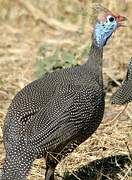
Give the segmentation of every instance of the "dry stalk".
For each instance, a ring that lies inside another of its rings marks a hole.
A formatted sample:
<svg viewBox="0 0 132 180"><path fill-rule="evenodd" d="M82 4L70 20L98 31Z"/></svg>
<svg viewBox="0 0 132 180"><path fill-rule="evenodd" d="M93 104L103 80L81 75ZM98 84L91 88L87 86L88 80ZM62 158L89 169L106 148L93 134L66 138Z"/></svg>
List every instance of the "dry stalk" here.
<svg viewBox="0 0 132 180"><path fill-rule="evenodd" d="M61 162L54 156L49 152L46 152L59 163ZM80 178L76 176L73 172L70 172L71 174L79 180L82 180Z"/></svg>
<svg viewBox="0 0 132 180"><path fill-rule="evenodd" d="M117 120L123 113L126 109L128 105L127 103L122 110L110 121L106 123L102 123L103 125L107 125Z"/></svg>
<svg viewBox="0 0 132 180"><path fill-rule="evenodd" d="M132 162L132 154L127 142L125 142L127 149L131 160Z"/></svg>
<svg viewBox="0 0 132 180"><path fill-rule="evenodd" d="M54 29L54 28L59 29L61 29L65 31L75 32L78 31L78 27L76 26L71 25L73 24L68 24L66 25L57 20L53 18L47 18L47 16L39 9L33 6L30 2L21 0L19 0L19 1L24 8L29 12L30 12L36 21L39 20L41 20L50 27Z"/></svg>
<svg viewBox="0 0 132 180"><path fill-rule="evenodd" d="M130 119L132 120L132 116L130 112L129 107L127 111L126 109L126 112Z"/></svg>
<svg viewBox="0 0 132 180"><path fill-rule="evenodd" d="M115 77L104 68L104 70L103 70L106 75L110 78L119 86L121 86L121 84L117 81Z"/></svg>
<svg viewBox="0 0 132 180"><path fill-rule="evenodd" d="M120 179L122 180L126 180L127 175L128 177L129 172L131 172L131 166L125 174L123 178Z"/></svg>
<svg viewBox="0 0 132 180"><path fill-rule="evenodd" d="M73 46L74 44L75 46L76 42L69 39L63 39L58 41L58 39L48 39L44 41L46 42L45 43L52 45L58 45L58 43L61 47L63 44L68 44Z"/></svg>

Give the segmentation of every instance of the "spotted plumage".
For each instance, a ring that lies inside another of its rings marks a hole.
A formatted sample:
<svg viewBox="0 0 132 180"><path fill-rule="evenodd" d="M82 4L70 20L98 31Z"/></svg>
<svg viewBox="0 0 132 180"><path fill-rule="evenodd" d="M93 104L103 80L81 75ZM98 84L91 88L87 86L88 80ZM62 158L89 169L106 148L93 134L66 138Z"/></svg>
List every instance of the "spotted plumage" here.
<svg viewBox="0 0 132 180"><path fill-rule="evenodd" d="M4 143L6 154L2 175L2 180L25 180L33 161L37 158L45 157L46 163L46 171L45 180L54 180L54 170L59 161L76 148L80 144L86 140L98 127L103 117L104 109L104 100L105 94L103 90L102 65L103 51L103 47L108 39L118 26L119 21L116 20L116 16L109 12L109 17L106 16L108 15L104 10L103 19L105 18L109 23L102 21L97 20L93 34L93 40L90 52L86 63L80 66L58 70L52 73L48 74L37 80L31 83L24 88L14 97L6 115L4 127ZM113 21L110 20L113 16L116 26L113 26ZM105 28L101 29L105 24ZM101 39L100 36L100 29L101 31Z"/></svg>
<svg viewBox="0 0 132 180"><path fill-rule="evenodd" d="M119 87L117 91L113 94L112 99L112 104L124 104L128 103L132 101L132 58L131 58L128 64L127 73L126 77L123 82L121 86L122 87Z"/></svg>

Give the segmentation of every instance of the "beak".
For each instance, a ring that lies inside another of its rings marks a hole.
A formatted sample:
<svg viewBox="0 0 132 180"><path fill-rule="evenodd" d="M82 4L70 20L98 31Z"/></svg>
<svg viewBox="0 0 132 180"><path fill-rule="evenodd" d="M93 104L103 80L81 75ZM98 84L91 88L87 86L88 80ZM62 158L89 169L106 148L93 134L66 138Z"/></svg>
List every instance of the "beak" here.
<svg viewBox="0 0 132 180"><path fill-rule="evenodd" d="M118 16L115 16L118 26L119 27L126 27L126 25L122 24L122 22L128 20L128 18L124 16L116 15Z"/></svg>

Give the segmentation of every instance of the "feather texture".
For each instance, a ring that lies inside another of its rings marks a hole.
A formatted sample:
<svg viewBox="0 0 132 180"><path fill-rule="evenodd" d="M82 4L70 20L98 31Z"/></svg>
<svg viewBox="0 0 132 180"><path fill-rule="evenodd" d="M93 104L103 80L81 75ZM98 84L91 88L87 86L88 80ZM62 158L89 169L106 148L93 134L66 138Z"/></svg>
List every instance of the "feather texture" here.
<svg viewBox="0 0 132 180"><path fill-rule="evenodd" d="M42 157L46 159L46 169L45 180L54 180L54 170L59 161L83 142L97 129L103 117L105 102L105 94L103 88L102 63L103 55L103 47L106 43L107 40L115 29L116 26L112 27L113 21L107 23L99 40L97 36L100 36L100 31L103 25L102 23L100 28L96 23L93 35L93 42L89 54L87 62L80 66L63 69L52 72L54 73L47 74L43 77L30 83L25 87L15 96L10 105L5 119L4 128L4 144L6 152L6 156L2 174L2 180L25 180L26 177L31 167L33 161L37 158Z"/></svg>
<svg viewBox="0 0 132 180"><path fill-rule="evenodd" d="M119 87L117 91L113 94L112 99L112 104L124 104L128 103L132 101L132 57L129 62L127 70L127 74L121 86L122 87Z"/></svg>

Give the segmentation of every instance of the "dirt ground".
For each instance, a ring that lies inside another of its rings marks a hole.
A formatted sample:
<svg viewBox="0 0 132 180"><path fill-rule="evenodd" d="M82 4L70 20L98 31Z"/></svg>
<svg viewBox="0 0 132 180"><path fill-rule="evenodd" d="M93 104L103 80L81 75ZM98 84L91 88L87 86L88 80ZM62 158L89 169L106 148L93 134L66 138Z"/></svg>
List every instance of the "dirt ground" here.
<svg viewBox="0 0 132 180"><path fill-rule="evenodd" d="M115 156L115 161L112 163L116 164L116 155L130 156L132 149L132 104L131 102L118 118L120 112L124 109L124 106L116 106L110 104L110 98L112 94L118 87L125 76L128 61L132 54L132 0L103 1L73 0L72 2L68 0L62 0L61 2L58 0L43 0L35 0L32 4L32 0L16 0L12 1L6 0L0 0L0 70L0 167L1 169L5 156L2 137L2 132L4 120L8 107L15 94L31 81L37 78L35 74L36 68L36 62L39 57L38 52L40 48L44 46L48 47L48 55L52 54L57 48L63 48L77 53L78 57L80 57L80 53L91 43L90 37L91 33L92 21L93 14L91 6L92 2L99 2L113 11L119 13L128 17L126 24L128 27L123 28L114 33L114 34L104 49L104 63L103 67L104 75L104 81L105 89L107 93L105 115L103 120L100 126L97 130L87 141L82 144L71 154L58 165L55 172L63 176L65 172L74 172L79 168L99 159L102 160L106 157ZM120 168L115 177L112 177L104 171L99 173L98 177L92 179L101 179L104 173L106 179L111 179L128 180L132 179L131 165L126 163L123 168ZM42 159L35 161L28 177L29 180L43 180L45 169L45 161ZM81 58L81 62L85 60Z"/></svg>

